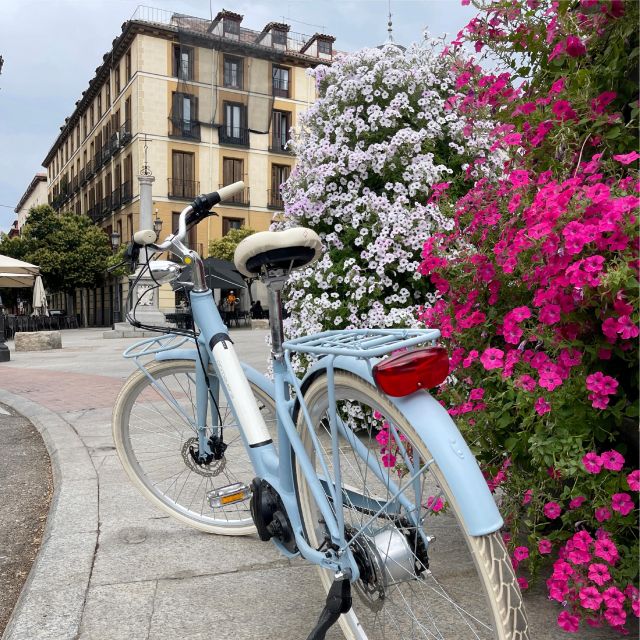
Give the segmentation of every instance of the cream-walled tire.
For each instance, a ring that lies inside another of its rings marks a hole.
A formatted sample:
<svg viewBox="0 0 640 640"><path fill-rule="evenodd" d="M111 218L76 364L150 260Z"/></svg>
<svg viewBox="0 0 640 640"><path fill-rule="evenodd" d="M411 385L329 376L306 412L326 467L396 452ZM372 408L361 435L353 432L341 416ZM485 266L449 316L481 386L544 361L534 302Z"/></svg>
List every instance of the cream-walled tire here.
<svg viewBox="0 0 640 640"><path fill-rule="evenodd" d="M436 463L432 462L422 474L418 485L406 481L412 474L399 475L397 466L392 472L383 466L400 488L407 486L405 493L414 503L420 504L424 532L437 538L428 545L428 571L419 571L420 577L408 572L391 584L384 584L384 579L369 578L369 582L357 581L352 585L353 607L339 620L346 639L353 640L424 638L456 639L529 640L528 624L519 588L505 547L499 532L475 538L467 533L460 511L446 481ZM359 414L359 425L370 423L356 432L359 442L365 445L367 459L357 453L349 439L341 437L338 444L343 486L384 504L391 498L387 486L371 472L382 455L376 436L385 422L405 439L401 440L416 474L432 457L412 427L387 398L369 383L347 372L335 371L336 404L339 415ZM411 530L401 524L402 513L370 522L372 515L356 505L357 500L343 492L343 511L346 525L353 532L364 528L359 553L375 575L375 557L379 563L384 554L371 552L373 541L390 535L389 530L411 542L406 553L415 568L426 555L418 549L415 527ZM331 477L333 473L331 438L326 419L328 403L326 376L320 376L306 389L305 399L315 431L327 461ZM301 514L306 533L312 546L320 546L326 533L323 522L300 468L296 465L296 481ZM300 414L297 426L313 463L319 468L308 427ZM427 506L429 497L445 499L445 511L436 514ZM334 577L326 571L320 570L323 585L327 591ZM400 560L387 560L390 568L400 567Z"/></svg>
<svg viewBox="0 0 640 640"><path fill-rule="evenodd" d="M215 462L205 470L208 475L202 475L189 466L188 448L193 445L196 432L191 419L195 414L195 363L189 359L151 363L146 369L167 396L179 405L177 411L151 383L146 374L139 370L129 377L120 392L114 408L112 425L114 442L123 467L133 483L149 501L179 521L202 531L226 535L240 535L253 533L255 529L251 518L248 500L214 510L208 505L207 492L237 482L250 485L254 473L237 425L221 390L218 402L224 428L224 440L228 447L221 462ZM273 400L252 383L251 387L268 427L274 432L275 410ZM215 383L214 375L210 373L210 382ZM211 402L208 415L210 424Z"/></svg>

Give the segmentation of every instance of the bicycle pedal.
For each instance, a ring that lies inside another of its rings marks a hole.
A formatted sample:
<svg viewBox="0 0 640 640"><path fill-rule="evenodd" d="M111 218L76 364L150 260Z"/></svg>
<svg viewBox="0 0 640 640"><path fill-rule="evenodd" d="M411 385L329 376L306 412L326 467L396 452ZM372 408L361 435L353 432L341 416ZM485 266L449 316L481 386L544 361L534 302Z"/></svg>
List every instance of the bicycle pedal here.
<svg viewBox="0 0 640 640"><path fill-rule="evenodd" d="M224 486L214 490L207 492L207 498L212 509L219 508L246 500L250 498L252 494L250 486L239 482Z"/></svg>

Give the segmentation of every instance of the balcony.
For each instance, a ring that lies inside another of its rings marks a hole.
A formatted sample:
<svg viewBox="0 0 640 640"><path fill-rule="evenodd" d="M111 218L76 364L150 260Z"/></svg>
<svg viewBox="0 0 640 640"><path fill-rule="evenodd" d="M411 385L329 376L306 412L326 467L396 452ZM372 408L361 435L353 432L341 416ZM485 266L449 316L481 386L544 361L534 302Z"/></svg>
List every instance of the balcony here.
<svg viewBox="0 0 640 640"><path fill-rule="evenodd" d="M130 142L132 138L131 129L131 124L129 120L126 120L119 130L119 143L121 147L123 147Z"/></svg>
<svg viewBox="0 0 640 640"><path fill-rule="evenodd" d="M131 181L126 181L120 186L121 194L120 203L123 205L131 201L132 199L132 185Z"/></svg>
<svg viewBox="0 0 640 640"><path fill-rule="evenodd" d="M93 160L94 159L89 159L89 160L86 166L86 179L88 180L92 177L93 177L96 171L96 166Z"/></svg>
<svg viewBox="0 0 640 640"><path fill-rule="evenodd" d="M86 174L86 168L84 168L80 170L79 175L79 180L80 186L83 186L88 180L88 178Z"/></svg>
<svg viewBox="0 0 640 640"><path fill-rule="evenodd" d="M110 213L112 208L111 205L112 200L111 195L107 195L101 202L100 210L102 216L106 216Z"/></svg>
<svg viewBox="0 0 640 640"><path fill-rule="evenodd" d="M219 143L224 144L238 146L249 147L249 130L245 128L235 127L229 127L226 125L221 125L219 128Z"/></svg>
<svg viewBox="0 0 640 640"><path fill-rule="evenodd" d="M71 180L70 185L70 189L72 193L76 193L79 189L80 186L78 177L74 176Z"/></svg>
<svg viewBox="0 0 640 640"><path fill-rule="evenodd" d="M101 152L101 161L103 165L107 163L110 159L112 154L111 142L106 143L108 144L103 145Z"/></svg>
<svg viewBox="0 0 640 640"><path fill-rule="evenodd" d="M96 224L102 220L104 216L101 210L101 203L99 203L89 208L87 214L94 224Z"/></svg>
<svg viewBox="0 0 640 640"><path fill-rule="evenodd" d="M115 132L117 133L112 134L109 142L110 152L112 156L116 154L120 149L120 139L119 132Z"/></svg>
<svg viewBox="0 0 640 640"><path fill-rule="evenodd" d="M289 98L289 85L288 80L286 81L279 79L273 78L272 91L274 97L278 97Z"/></svg>
<svg viewBox="0 0 640 640"><path fill-rule="evenodd" d="M200 123L193 120L185 120L177 118L170 118L170 125L169 136L190 139L199 141L201 139L200 130Z"/></svg>
<svg viewBox="0 0 640 640"><path fill-rule="evenodd" d="M121 203L121 187L119 186L112 191L111 198L111 205L113 211L119 208Z"/></svg>
<svg viewBox="0 0 640 640"><path fill-rule="evenodd" d="M242 192L238 193L230 199L225 200L224 203L225 206L229 205L234 206L250 206L250 191L249 187L245 187ZM227 185L219 184L219 189Z"/></svg>
<svg viewBox="0 0 640 640"><path fill-rule="evenodd" d="M195 198L199 193L200 186L198 181L190 181L179 179L168 178L168 197L176 199L187 199L187 200Z"/></svg>
<svg viewBox="0 0 640 640"><path fill-rule="evenodd" d="M286 140L284 141L279 137L273 136L271 140L271 145L268 150L272 153L277 153L289 155L293 155L293 151L289 148L286 148Z"/></svg>
<svg viewBox="0 0 640 640"><path fill-rule="evenodd" d="M280 210L284 210L284 203L281 194L279 190L273 190L271 189L267 191L268 197L268 202L267 207L270 209Z"/></svg>

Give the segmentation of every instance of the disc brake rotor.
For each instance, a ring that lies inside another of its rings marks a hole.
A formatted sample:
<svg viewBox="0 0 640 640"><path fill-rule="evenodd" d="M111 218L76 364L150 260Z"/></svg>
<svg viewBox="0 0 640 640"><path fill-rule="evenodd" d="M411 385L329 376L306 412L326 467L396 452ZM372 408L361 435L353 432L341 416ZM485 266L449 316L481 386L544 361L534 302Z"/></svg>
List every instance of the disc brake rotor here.
<svg viewBox="0 0 640 640"><path fill-rule="evenodd" d="M205 477L214 477L220 474L224 469L226 465L226 458L224 455L218 460L212 460L211 463L205 465L201 465L196 462L190 452L190 448L193 447L197 448L199 442L197 437L192 437L185 441L182 447L181 453L185 464L191 471Z"/></svg>

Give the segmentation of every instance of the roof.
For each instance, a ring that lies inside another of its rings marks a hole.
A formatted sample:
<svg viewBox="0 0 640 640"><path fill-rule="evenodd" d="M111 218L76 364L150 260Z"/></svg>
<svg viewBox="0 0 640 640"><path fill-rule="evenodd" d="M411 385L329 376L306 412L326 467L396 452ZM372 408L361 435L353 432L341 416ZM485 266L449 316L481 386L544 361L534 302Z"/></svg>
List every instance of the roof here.
<svg viewBox="0 0 640 640"><path fill-rule="evenodd" d="M336 37L327 34L315 33L303 46L300 51L301 54L309 48L314 41L319 40L323 40L328 41L332 43L335 42Z"/></svg>
<svg viewBox="0 0 640 640"><path fill-rule="evenodd" d="M42 172L37 172L31 182L22 196L14 211L17 214L31 194L35 189L38 183L42 182L47 180L47 174Z"/></svg>

